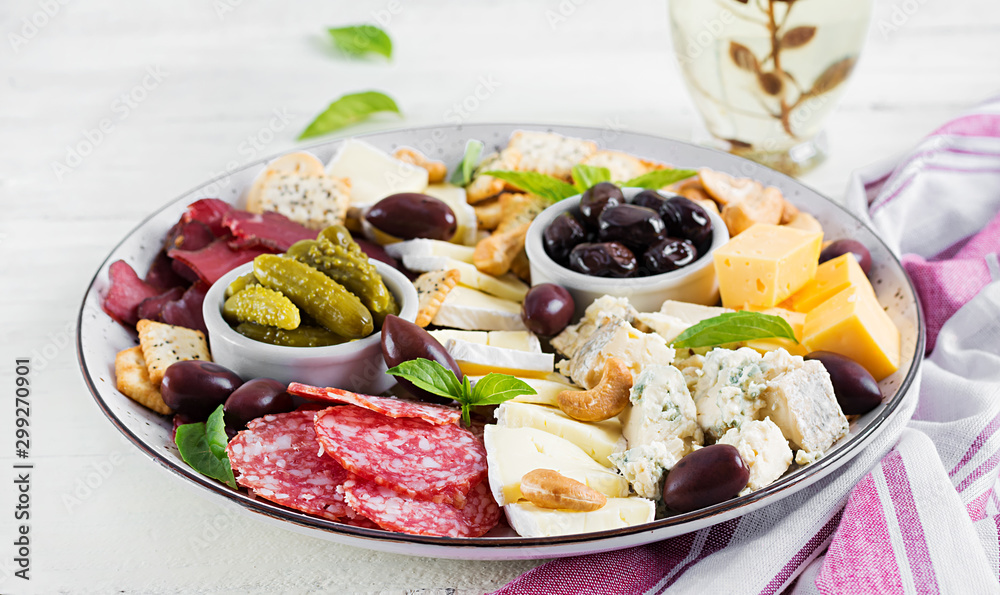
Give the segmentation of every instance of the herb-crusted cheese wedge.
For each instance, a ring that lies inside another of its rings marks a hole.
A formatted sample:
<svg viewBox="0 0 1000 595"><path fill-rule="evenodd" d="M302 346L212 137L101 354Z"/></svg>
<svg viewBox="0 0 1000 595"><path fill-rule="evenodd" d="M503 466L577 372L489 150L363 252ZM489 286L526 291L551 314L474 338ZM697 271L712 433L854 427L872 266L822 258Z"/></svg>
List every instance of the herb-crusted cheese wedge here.
<svg viewBox="0 0 1000 595"><path fill-rule="evenodd" d="M630 394L630 406L622 413L623 432L628 444L628 450L611 456L611 460L630 482L633 488L640 496L656 499L660 494L660 486L664 472L669 470L682 458L691 451L692 446L704 444L704 436L696 421L697 411L681 372L673 366L654 365L646 367L636 380Z"/></svg>
<svg viewBox="0 0 1000 595"><path fill-rule="evenodd" d="M517 166L517 170L538 172L560 178L567 182L571 180L571 171L573 166L583 161L598 150L595 142L564 136L552 132L516 131L510 138L508 149L514 149L522 155Z"/></svg>

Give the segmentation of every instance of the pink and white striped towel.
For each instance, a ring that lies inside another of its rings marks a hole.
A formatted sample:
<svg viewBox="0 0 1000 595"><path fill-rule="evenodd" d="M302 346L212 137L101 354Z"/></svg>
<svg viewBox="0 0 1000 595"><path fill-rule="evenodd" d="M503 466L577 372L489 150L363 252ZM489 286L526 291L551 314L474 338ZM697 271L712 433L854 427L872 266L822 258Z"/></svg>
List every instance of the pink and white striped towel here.
<svg viewBox="0 0 1000 595"><path fill-rule="evenodd" d="M1000 593L1000 355L1000 167L1000 97L935 131L905 158L857 172L848 190L847 205L880 233L900 255L920 294L927 321L930 352L921 379L903 403L904 412L859 455L833 475L775 505L695 533L627 550L552 561L527 573L500 589L497 594L587 594L696 593L836 594L875 593Z"/></svg>

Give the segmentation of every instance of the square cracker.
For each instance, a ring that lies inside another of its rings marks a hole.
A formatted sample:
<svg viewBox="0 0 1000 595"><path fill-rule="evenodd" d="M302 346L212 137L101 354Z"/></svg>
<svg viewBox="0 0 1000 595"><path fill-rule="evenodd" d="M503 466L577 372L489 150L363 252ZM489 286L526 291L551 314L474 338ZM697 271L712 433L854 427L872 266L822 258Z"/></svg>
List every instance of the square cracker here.
<svg viewBox="0 0 1000 595"><path fill-rule="evenodd" d="M159 386L166 370L170 365L179 361L192 360L212 361L204 334L200 331L166 324L144 319L138 322L137 327L143 357L146 363L150 379L155 386Z"/></svg>
<svg viewBox="0 0 1000 595"><path fill-rule="evenodd" d="M516 169L523 171L532 171L550 175L571 183L571 170L573 166L583 161L598 150L596 143L578 138L566 137L552 132L517 131L512 134L506 150L514 149L522 155Z"/></svg>
<svg viewBox="0 0 1000 595"><path fill-rule="evenodd" d="M597 167L605 167L611 172L611 180L621 182L627 181L652 171L666 168L665 164L644 160L623 152L611 150L599 150L586 158L580 163Z"/></svg>
<svg viewBox="0 0 1000 595"><path fill-rule="evenodd" d="M448 294L457 285L461 275L459 270L455 269L446 270L442 269L421 274L413 283L418 295L418 312L414 323L421 327L425 327L430 324Z"/></svg>
<svg viewBox="0 0 1000 595"><path fill-rule="evenodd" d="M165 404L158 388L151 381L142 352L141 347L137 346L117 353L115 360L115 370L116 384L119 391L142 405L161 414L170 414L174 412Z"/></svg>

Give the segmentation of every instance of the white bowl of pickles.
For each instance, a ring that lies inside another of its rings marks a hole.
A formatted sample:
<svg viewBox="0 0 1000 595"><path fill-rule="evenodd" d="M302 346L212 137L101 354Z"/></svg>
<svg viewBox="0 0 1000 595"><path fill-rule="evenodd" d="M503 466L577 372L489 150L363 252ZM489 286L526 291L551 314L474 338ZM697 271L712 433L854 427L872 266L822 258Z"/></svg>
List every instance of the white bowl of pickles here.
<svg viewBox="0 0 1000 595"><path fill-rule="evenodd" d="M380 316L376 313L374 322L369 318L370 331L365 334L366 324L343 315L345 308L337 306L335 297L320 305L340 321L331 321L313 308L302 308L297 325L284 311L279 311L278 322L290 329L238 320L234 316L234 309L240 302L231 298L245 288L248 275L255 272L255 263L251 262L232 270L211 286L204 301L203 311L214 361L243 377L269 377L283 383L298 382L320 386L336 386L352 391L379 395L396 383L394 377L387 374L381 350ZM400 317L411 322L416 318L418 297L412 284L400 271L371 258L370 263L394 299ZM260 275L262 267L283 266L288 259L277 255L267 255L257 264L256 275ZM261 284L254 293L269 295L266 284ZM343 332L339 334L332 332L328 325Z"/></svg>

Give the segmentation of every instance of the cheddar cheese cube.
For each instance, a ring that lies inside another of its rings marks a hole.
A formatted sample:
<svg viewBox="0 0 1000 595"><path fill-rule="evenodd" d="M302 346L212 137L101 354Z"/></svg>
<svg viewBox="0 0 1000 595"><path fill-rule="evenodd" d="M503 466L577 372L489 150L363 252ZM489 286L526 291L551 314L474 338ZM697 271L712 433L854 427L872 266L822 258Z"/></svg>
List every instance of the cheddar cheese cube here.
<svg viewBox="0 0 1000 595"><path fill-rule="evenodd" d="M808 312L838 293L849 287L858 287L874 296L874 291L867 277L852 253L847 253L819 265L814 278L790 298L793 309L798 312Z"/></svg>
<svg viewBox="0 0 1000 595"><path fill-rule="evenodd" d="M806 231L788 227L766 224L757 224L737 236L714 252L714 263L724 307L741 308L748 306L771 308L805 286L815 276L823 236L822 232Z"/></svg>
<svg viewBox="0 0 1000 595"><path fill-rule="evenodd" d="M750 306L748 310L781 317L790 325L796 338L797 342L782 338L771 338L746 341L745 345L758 351L764 353L782 348L794 355L804 356L809 352L802 343L806 314L779 307L765 308Z"/></svg>
<svg viewBox="0 0 1000 595"><path fill-rule="evenodd" d="M876 380L881 380L898 370L900 357L900 333L890 318L879 304L874 294L863 287L853 286L841 291L806 314L803 343L809 351L829 351L843 355L856 361L868 370Z"/></svg>

